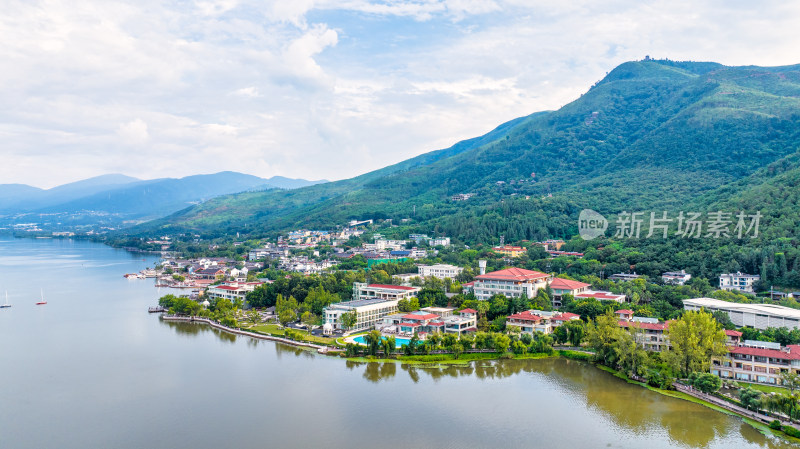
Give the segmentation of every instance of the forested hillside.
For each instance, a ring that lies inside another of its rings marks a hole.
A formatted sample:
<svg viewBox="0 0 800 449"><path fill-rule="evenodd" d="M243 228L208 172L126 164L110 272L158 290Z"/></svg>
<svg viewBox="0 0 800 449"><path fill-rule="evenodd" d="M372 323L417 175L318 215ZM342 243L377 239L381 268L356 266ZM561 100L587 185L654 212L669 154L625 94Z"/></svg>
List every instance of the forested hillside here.
<svg viewBox="0 0 800 449"><path fill-rule="evenodd" d="M408 219L421 230L442 232L467 243L496 241L501 234L512 240L574 235L578 211L587 207L609 215L624 210L674 209L693 203L735 205L733 197L759 185L758 170L795 153L800 142L800 67L726 67L718 64L648 60L621 64L577 100L554 112L534 114L505 124L486 135L355 178L289 191L247 193L218 198L135 230L140 233L190 230L211 236L240 231L260 236L296 227L331 227L353 219ZM475 193L468 201L451 201L452 194Z"/></svg>

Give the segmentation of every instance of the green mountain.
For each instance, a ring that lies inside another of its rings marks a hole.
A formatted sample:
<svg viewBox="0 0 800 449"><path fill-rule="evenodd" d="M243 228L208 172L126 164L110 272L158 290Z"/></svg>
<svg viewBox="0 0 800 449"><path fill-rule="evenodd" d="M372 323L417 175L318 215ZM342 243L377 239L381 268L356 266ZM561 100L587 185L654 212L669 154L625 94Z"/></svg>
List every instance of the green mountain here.
<svg viewBox="0 0 800 449"><path fill-rule="evenodd" d="M621 64L579 98L557 111L536 113L504 124L488 134L351 179L287 191L254 192L219 197L135 229L138 233L195 231L215 235L239 231L262 235L297 227L330 227L354 219L408 219L414 229L445 233L468 243L496 241L503 234L508 241L575 235L578 211L587 207L609 215L625 210L672 210L694 204L735 204L753 196L763 177L757 173L797 152L800 145L800 66L770 67L728 67L713 63L644 60ZM451 196L464 193L476 194L466 201L452 201ZM777 188L788 176L774 179Z"/></svg>

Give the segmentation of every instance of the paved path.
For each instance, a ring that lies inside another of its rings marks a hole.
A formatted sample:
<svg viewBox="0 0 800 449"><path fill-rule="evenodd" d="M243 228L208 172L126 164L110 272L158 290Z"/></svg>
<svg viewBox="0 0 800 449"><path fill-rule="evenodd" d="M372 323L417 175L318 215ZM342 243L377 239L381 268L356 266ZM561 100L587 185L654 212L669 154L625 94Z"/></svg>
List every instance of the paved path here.
<svg viewBox="0 0 800 449"><path fill-rule="evenodd" d="M755 420L767 424L768 424L777 418L761 414L744 408L715 396L703 393L690 387L685 386L681 384L675 383L674 385L676 390L726 409ZM780 420L783 425L795 427L794 423L788 421Z"/></svg>
<svg viewBox="0 0 800 449"><path fill-rule="evenodd" d="M295 346L312 348L321 353L326 353L329 347L304 342L300 342L284 338L261 334L228 327L217 322L206 318L177 316L173 315L163 315L162 318L166 321L177 321L203 323L220 330L238 335L247 336L252 338L273 341Z"/></svg>

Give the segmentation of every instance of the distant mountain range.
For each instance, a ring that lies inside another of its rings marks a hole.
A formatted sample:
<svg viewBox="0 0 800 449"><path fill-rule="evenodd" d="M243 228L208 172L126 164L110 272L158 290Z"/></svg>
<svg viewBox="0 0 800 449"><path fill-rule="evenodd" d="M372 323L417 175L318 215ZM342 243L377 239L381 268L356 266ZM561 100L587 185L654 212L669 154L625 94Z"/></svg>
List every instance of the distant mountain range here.
<svg viewBox="0 0 800 449"><path fill-rule="evenodd" d="M49 222L71 223L76 225L103 224L109 225L122 222L137 222L161 217L218 196L247 191L259 191L300 188L327 181L311 181L276 176L268 179L227 171L214 174L190 176L178 179L170 178L143 180L119 174L104 175L47 189L43 189L21 184L0 184L0 223L12 224L16 222Z"/></svg>
<svg viewBox="0 0 800 449"><path fill-rule="evenodd" d="M757 207L764 210L766 223L779 223L789 236L797 236L796 223L800 222L797 193L800 171L800 66L768 67L728 67L717 63L646 60L621 64L578 99L556 111L540 112L511 121L482 136L350 179L286 191L247 192L211 200L130 230L137 233L197 231L272 233L298 227L325 228L356 219L393 219L417 230L443 233L465 242L492 242L504 235L508 241L575 235L578 212L587 207L609 215L622 211L667 210L696 207ZM475 194L464 200L458 194Z"/></svg>

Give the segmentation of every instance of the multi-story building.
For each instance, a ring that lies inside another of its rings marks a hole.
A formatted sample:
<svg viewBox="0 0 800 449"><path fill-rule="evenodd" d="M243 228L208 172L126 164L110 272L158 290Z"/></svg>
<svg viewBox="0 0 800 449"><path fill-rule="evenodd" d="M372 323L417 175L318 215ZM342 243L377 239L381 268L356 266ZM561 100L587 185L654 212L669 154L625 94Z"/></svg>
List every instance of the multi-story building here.
<svg viewBox="0 0 800 449"><path fill-rule="evenodd" d="M476 277L472 288L478 300L487 300L497 294L501 294L507 297L519 297L524 295L530 298L534 297L540 288L545 288L547 284L553 277L549 274L518 268L509 268L506 269L480 275Z"/></svg>
<svg viewBox="0 0 800 449"><path fill-rule="evenodd" d="M800 375L800 345L791 345L781 348L778 343L754 341L746 341L742 346L729 346L727 356L712 359L711 372L721 378L778 385L781 383L781 373L789 371Z"/></svg>
<svg viewBox="0 0 800 449"><path fill-rule="evenodd" d="M662 280L665 284L678 285L683 285L692 278L691 274L686 273L685 269L677 272L666 272L662 274Z"/></svg>
<svg viewBox="0 0 800 449"><path fill-rule="evenodd" d="M545 334L551 334L553 329L569 321L580 319L580 315L566 312L558 312L534 310L530 310L511 315L507 318L506 327L518 328L521 333L530 333L541 332Z"/></svg>
<svg viewBox="0 0 800 449"><path fill-rule="evenodd" d="M644 278L644 275L636 274L635 272L631 274L629 273L619 273L613 274L607 279L615 281L630 281L635 280L640 278Z"/></svg>
<svg viewBox="0 0 800 449"><path fill-rule="evenodd" d="M453 279L463 271L463 268L452 265L444 264L436 264L434 265L421 265L418 267L419 275L423 277L434 277L440 279L448 278Z"/></svg>
<svg viewBox="0 0 800 449"><path fill-rule="evenodd" d="M772 327L785 327L791 330L800 328L800 310L772 304L734 303L711 298L695 298L683 300L685 310L706 310L710 312L721 311L727 313L733 324L739 327L749 326L758 329L766 329Z"/></svg>
<svg viewBox="0 0 800 449"><path fill-rule="evenodd" d="M566 294L572 295L573 297L588 290L591 284L555 277L549 284L553 294L552 302L554 307L562 307L562 296Z"/></svg>
<svg viewBox="0 0 800 449"><path fill-rule="evenodd" d="M232 301L239 299L244 301L247 293L252 292L257 287L264 284L264 282L231 282L209 286L206 293L209 299L220 298L228 299Z"/></svg>
<svg viewBox="0 0 800 449"><path fill-rule="evenodd" d="M760 276L756 275L744 274L740 272L735 273L721 274L719 278L719 286L721 290L734 290L746 293L754 293L753 284L760 280Z"/></svg>
<svg viewBox="0 0 800 449"><path fill-rule="evenodd" d="M588 290L581 293L576 294L573 296L577 299L586 299L591 298L595 299L599 301L614 301L620 303L626 302L626 296L623 294L616 294L611 292L603 291L596 291Z"/></svg>
<svg viewBox="0 0 800 449"><path fill-rule="evenodd" d="M402 299L407 299L416 296L422 288L418 287L377 284L354 283L353 292L353 300L372 299L394 300L398 301Z"/></svg>
<svg viewBox="0 0 800 449"><path fill-rule="evenodd" d="M449 246L451 243L451 239L448 237L438 237L440 238L436 238L430 239L428 241L428 245L432 247L439 246Z"/></svg>
<svg viewBox="0 0 800 449"><path fill-rule="evenodd" d="M669 347L669 341L666 332L669 323L660 323L655 319L647 319L640 317L632 317L631 321L623 320L618 321L619 326L633 332L636 337L636 341L643 346L645 350L658 352L665 350Z"/></svg>
<svg viewBox="0 0 800 449"><path fill-rule="evenodd" d="M384 317L398 312L397 305L400 299L391 299L371 298L369 299L361 299L331 304L323 310L323 314L325 324L330 324L333 329L341 330L358 331L366 330L374 328L377 323L382 322ZM355 312L357 317L356 323L351 329L345 329L342 323L341 316L350 312Z"/></svg>
<svg viewBox="0 0 800 449"><path fill-rule="evenodd" d="M519 257L527 252L524 247L506 245L504 246L493 247L493 251L501 255L502 255L514 258Z"/></svg>

